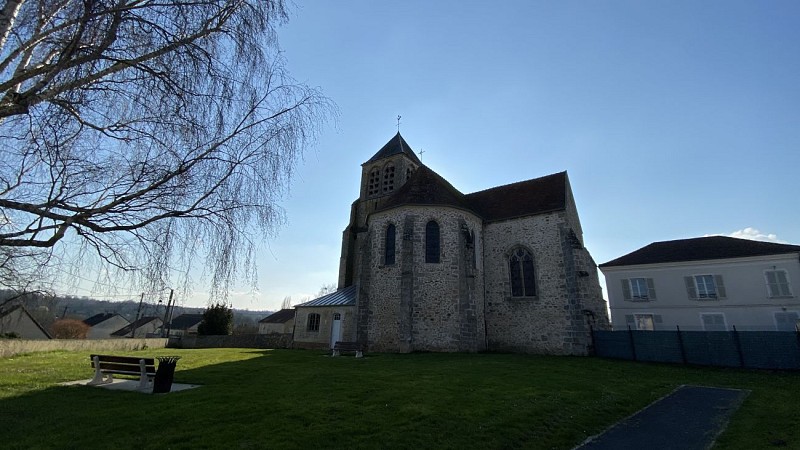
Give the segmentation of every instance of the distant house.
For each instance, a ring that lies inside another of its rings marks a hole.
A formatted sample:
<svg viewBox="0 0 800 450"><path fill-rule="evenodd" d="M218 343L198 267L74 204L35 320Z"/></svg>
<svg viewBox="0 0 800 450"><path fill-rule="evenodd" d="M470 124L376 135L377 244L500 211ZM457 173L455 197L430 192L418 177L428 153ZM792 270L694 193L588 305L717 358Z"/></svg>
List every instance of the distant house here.
<svg viewBox="0 0 800 450"><path fill-rule="evenodd" d="M798 296L800 277L800 246L714 236L653 243L599 266L606 278L612 322L614 329L663 330L674 330L717 331L731 330L735 326L738 331L795 331L800 320L800 300Z"/></svg>
<svg viewBox="0 0 800 450"><path fill-rule="evenodd" d="M119 314L113 313L100 313L88 318L83 321L85 324L89 325L90 329L87 335L87 339L104 339L111 338L112 333L130 324L130 322Z"/></svg>
<svg viewBox="0 0 800 450"><path fill-rule="evenodd" d="M356 300L357 286L351 286L308 302L296 306L296 323L294 329L294 345L300 348L332 348L336 341L356 341L355 317L356 313Z"/></svg>
<svg viewBox="0 0 800 450"><path fill-rule="evenodd" d="M5 337L17 337L23 339L30 339L34 340L47 339L52 339L49 334L22 305L17 304L13 305L5 304L0 307L0 338Z"/></svg>
<svg viewBox="0 0 800 450"><path fill-rule="evenodd" d="M291 334L293 331L295 319L295 309L282 309L274 313L259 321L259 325L258 334Z"/></svg>
<svg viewBox="0 0 800 450"><path fill-rule="evenodd" d="M203 319L203 314L181 314L172 320L171 324L168 327L169 335L171 336L198 335L198 327Z"/></svg>
<svg viewBox="0 0 800 450"><path fill-rule="evenodd" d="M152 316L144 317L110 334L112 338L127 338L132 337L139 338L143 338L155 336L160 336L160 332L163 322L160 318Z"/></svg>

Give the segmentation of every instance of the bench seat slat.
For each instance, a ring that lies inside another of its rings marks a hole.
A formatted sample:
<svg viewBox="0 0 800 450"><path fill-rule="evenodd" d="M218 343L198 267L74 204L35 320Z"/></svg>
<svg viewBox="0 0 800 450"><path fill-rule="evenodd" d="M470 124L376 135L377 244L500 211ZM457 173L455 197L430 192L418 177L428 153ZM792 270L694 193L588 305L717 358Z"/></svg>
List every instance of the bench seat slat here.
<svg viewBox="0 0 800 450"><path fill-rule="evenodd" d="M90 359L94 360L93 359L94 356L98 357L101 363L104 362L121 363L136 364L138 367L139 360L144 359L146 365L155 365L155 358L142 358L130 356L122 356L102 355L90 355Z"/></svg>
<svg viewBox="0 0 800 450"><path fill-rule="evenodd" d="M128 364L110 363L106 363L100 362L100 370L104 372L129 372L137 374L141 373L139 364ZM145 369L147 373L151 373L155 374L156 370L155 366L151 366L147 365ZM95 368L94 362L91 367Z"/></svg>

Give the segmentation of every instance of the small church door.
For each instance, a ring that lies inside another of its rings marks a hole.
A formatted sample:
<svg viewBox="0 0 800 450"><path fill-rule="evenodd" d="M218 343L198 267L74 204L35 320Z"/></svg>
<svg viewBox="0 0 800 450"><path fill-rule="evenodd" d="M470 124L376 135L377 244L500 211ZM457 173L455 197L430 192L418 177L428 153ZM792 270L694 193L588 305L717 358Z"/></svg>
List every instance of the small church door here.
<svg viewBox="0 0 800 450"><path fill-rule="evenodd" d="M333 348L336 342L341 340L341 313L334 313L333 318L331 330L330 348Z"/></svg>

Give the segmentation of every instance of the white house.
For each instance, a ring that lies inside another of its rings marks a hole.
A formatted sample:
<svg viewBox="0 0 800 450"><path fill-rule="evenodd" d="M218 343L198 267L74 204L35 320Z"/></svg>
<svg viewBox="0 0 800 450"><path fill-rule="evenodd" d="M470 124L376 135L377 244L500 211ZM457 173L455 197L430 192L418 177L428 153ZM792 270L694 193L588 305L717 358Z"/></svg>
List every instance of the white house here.
<svg viewBox="0 0 800 450"><path fill-rule="evenodd" d="M52 339L49 334L22 305L14 305L7 303L0 306L0 338L8 337L9 338L14 337L24 339Z"/></svg>
<svg viewBox="0 0 800 450"><path fill-rule="evenodd" d="M664 330L675 330L677 326L686 331L723 331L735 328L740 331L795 331L800 319L800 300L798 296L800 277L800 246L755 241L717 236L654 243L599 266L606 278L613 329Z"/></svg>
<svg viewBox="0 0 800 450"><path fill-rule="evenodd" d="M111 334L120 329L130 324L130 322L119 314L111 313L99 313L82 321L91 327L87 334L87 339L106 339L111 338Z"/></svg>

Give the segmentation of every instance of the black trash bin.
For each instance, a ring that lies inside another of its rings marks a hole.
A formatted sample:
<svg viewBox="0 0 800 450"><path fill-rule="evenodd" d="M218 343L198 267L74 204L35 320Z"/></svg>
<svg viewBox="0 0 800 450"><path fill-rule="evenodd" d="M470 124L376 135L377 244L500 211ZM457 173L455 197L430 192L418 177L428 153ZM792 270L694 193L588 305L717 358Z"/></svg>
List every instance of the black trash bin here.
<svg viewBox="0 0 800 450"><path fill-rule="evenodd" d="M167 393L171 391L175 370L179 356L165 356L161 357L157 357L159 364L154 378L153 389L153 393Z"/></svg>

